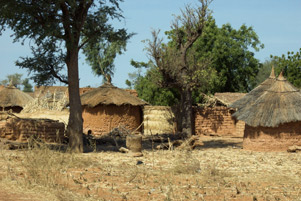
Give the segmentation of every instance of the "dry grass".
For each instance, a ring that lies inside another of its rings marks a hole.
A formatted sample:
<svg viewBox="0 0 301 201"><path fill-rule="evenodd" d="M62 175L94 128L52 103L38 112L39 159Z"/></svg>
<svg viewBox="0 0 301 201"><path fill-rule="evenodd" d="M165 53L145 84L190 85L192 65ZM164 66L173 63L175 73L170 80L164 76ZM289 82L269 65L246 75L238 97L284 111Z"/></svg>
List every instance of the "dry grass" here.
<svg viewBox="0 0 301 201"><path fill-rule="evenodd" d="M1 151L0 167L1 178L0 185L12 186L11 189L18 188L25 192L29 191L44 196L44 200L257 200L300 200L301 194L301 158L299 153L272 152L268 153L247 151L219 145L216 140L214 146L191 151L167 150L143 150L143 158L134 158L129 155L116 152L95 152L75 155L70 153L50 150L44 147L36 148L26 151Z"/></svg>

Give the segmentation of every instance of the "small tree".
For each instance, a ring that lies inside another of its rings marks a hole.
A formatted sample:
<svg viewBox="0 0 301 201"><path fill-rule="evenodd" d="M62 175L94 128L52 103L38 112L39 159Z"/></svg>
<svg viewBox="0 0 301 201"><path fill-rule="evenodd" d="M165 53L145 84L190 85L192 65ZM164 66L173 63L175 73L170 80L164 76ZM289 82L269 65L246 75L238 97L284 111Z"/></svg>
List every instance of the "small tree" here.
<svg viewBox="0 0 301 201"><path fill-rule="evenodd" d="M159 31L153 31L152 33L153 39L148 41L147 51L152 61L156 66L163 77L161 85L163 86L175 88L179 90L181 96L180 101L180 113L179 117L181 117L180 124L180 130L190 135L193 135L192 122L192 92L194 88L203 84L206 84L206 80L210 73L210 61L205 59L201 61L194 57L194 53L193 44L201 37L210 13L208 7L211 1L209 0L199 0L200 4L200 7L194 8L188 5L182 11L182 15L175 18L175 19L171 26L172 30L172 42L166 45L162 43L163 40L158 37Z"/></svg>

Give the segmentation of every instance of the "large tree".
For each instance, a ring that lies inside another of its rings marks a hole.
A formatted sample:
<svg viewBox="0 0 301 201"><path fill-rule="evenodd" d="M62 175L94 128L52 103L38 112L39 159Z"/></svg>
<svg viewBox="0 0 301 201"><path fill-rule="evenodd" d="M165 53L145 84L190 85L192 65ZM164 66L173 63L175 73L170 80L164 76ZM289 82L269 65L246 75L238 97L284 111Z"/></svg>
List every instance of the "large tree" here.
<svg viewBox="0 0 301 201"><path fill-rule="evenodd" d="M112 0L108 1L102 0L47 0L43 1L31 0L0 0L0 33L9 27L14 33L14 41L30 39L33 57L27 57L17 63L20 67L28 68L30 72L34 73L34 78L37 83L53 83L56 78L68 85L70 112L67 133L69 137L69 147L73 152L83 152L83 142L82 138L83 126L82 114L79 90L78 56L81 49L85 46L92 46L105 41L113 42L125 39L129 36L124 29L115 30L109 23L110 19L115 18L119 19L122 17L119 7L119 3L123 0ZM66 67L67 65L67 75L58 74Z"/></svg>

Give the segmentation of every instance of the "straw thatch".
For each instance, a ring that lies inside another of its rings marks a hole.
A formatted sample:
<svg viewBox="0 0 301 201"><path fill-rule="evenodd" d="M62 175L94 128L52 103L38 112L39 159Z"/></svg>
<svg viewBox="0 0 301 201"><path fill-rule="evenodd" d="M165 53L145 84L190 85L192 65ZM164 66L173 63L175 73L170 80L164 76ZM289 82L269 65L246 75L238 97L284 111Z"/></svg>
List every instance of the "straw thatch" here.
<svg viewBox="0 0 301 201"><path fill-rule="evenodd" d="M81 101L83 106L94 107L101 104L104 105L116 105L118 106L125 105L140 106L148 104L137 97L136 97L132 95L128 92L122 89L116 87L109 83L107 83L97 88L87 92L81 95Z"/></svg>
<svg viewBox="0 0 301 201"><path fill-rule="evenodd" d="M269 78L268 78L258 86L252 90L247 94L233 103L229 105L229 107L234 108L240 109L254 103L264 92L266 90L275 82L275 77L276 79L274 72L274 68L272 68Z"/></svg>
<svg viewBox="0 0 301 201"><path fill-rule="evenodd" d="M21 91L15 87L13 86L8 86L6 87L0 91L0 107L4 108L9 107L19 107L24 108L24 106L34 99L29 95Z"/></svg>
<svg viewBox="0 0 301 201"><path fill-rule="evenodd" d="M175 112L171 107L167 106L144 106L143 111L144 130L144 134L147 135L154 134L175 133L176 131L176 125Z"/></svg>
<svg viewBox="0 0 301 201"><path fill-rule="evenodd" d="M240 99L246 95L246 93L237 93L225 92L223 93L216 93L215 92L214 97L226 106L229 107L229 105L230 105L236 101Z"/></svg>
<svg viewBox="0 0 301 201"><path fill-rule="evenodd" d="M251 105L247 105L239 110L232 115L238 119L244 121L249 125L253 127L261 126L266 127L276 127L280 124L301 121L301 95L300 91L293 86L283 77L281 73L274 83L270 88L265 90L263 94Z"/></svg>

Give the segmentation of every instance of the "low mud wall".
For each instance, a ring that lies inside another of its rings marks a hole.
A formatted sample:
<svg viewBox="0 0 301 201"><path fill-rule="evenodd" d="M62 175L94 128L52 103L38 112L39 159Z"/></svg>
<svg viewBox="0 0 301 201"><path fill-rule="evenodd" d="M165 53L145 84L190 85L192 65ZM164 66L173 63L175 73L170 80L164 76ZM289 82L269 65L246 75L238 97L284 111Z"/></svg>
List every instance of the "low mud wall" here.
<svg viewBox="0 0 301 201"><path fill-rule="evenodd" d="M46 119L30 119L20 118L2 115L0 115L1 119L0 120L0 137L5 139L10 140L21 142L27 142L30 137L38 138L46 142L51 143L59 143L63 142L64 138L64 131L65 127L64 124L54 120Z"/></svg>
<svg viewBox="0 0 301 201"><path fill-rule="evenodd" d="M294 145L301 146L301 122L293 122L289 123L283 124L275 128L265 127L254 127L247 125L245 127L244 137L243 144L243 149L257 151L286 151L289 147Z"/></svg>

